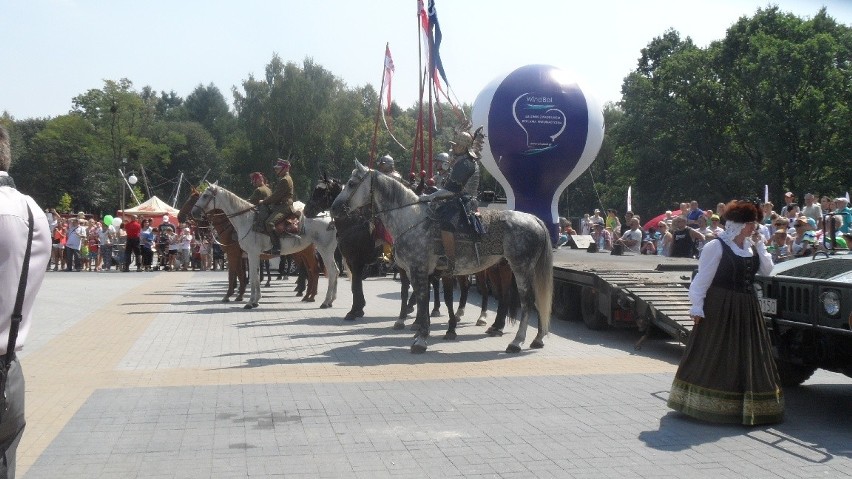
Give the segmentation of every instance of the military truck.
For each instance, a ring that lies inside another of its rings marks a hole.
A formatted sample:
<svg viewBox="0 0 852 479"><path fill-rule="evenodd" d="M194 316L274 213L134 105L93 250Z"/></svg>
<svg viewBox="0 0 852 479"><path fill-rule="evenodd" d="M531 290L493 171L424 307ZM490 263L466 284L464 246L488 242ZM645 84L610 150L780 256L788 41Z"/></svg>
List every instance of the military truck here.
<svg viewBox="0 0 852 479"><path fill-rule="evenodd" d="M769 275L757 277L755 285L763 313L770 331L774 357L779 370L782 386L798 386L809 378L818 368L836 372L852 377L852 254L848 251L823 249L812 256L793 259L777 264Z"/></svg>

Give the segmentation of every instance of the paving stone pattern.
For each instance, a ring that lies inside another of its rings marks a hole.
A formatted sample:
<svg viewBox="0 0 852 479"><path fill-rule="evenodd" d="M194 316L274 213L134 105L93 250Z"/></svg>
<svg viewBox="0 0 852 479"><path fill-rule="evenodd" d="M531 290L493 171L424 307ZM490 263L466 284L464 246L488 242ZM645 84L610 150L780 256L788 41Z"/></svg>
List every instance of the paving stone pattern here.
<svg viewBox="0 0 852 479"><path fill-rule="evenodd" d="M409 354L411 332L390 329L398 311L399 283L387 278L367 281L368 317L352 324L341 320L351 303L346 279L341 281L335 306L324 311L293 296L293 282L272 282L258 310L244 311L238 303L218 303L224 289L224 273L48 274L39 302L38 324L21 362L28 382L28 428L19 451L19 478L222 478L277 477L297 478L468 477L533 478L852 477L852 379L820 371L802 388L786 390L788 406L786 422L768 427L719 426L694 421L665 408L668 390L682 347L663 339L649 340L639 352L632 349L639 336L635 331L589 331L579 323L555 320L544 349L509 356L503 351L515 333L512 325L503 338L488 338L472 322L479 307L469 306L457 342L442 341L446 316L433 323L429 352L421 356ZM101 292L96 300L74 302L72 319L61 307L80 287Z"/></svg>

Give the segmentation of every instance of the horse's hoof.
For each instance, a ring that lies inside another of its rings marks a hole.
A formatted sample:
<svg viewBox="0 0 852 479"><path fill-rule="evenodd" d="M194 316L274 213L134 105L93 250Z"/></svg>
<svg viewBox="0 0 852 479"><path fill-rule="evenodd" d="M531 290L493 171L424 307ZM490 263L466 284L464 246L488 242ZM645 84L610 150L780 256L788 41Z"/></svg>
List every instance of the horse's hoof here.
<svg viewBox="0 0 852 479"><path fill-rule="evenodd" d="M406 315L410 315L410 314L414 313L415 309L414 306L410 306L406 308L405 313Z"/></svg>
<svg viewBox="0 0 852 479"><path fill-rule="evenodd" d="M364 317L365 314L363 310L361 309L362 310L358 310L354 311L354 315L359 318L362 317Z"/></svg>
<svg viewBox="0 0 852 479"><path fill-rule="evenodd" d="M234 302L241 302L245 299L242 296L235 298Z"/></svg>
<svg viewBox="0 0 852 479"><path fill-rule="evenodd" d="M544 347L544 345L543 341L539 339L535 339L530 345L531 348L536 349L540 349Z"/></svg>
<svg viewBox="0 0 852 479"><path fill-rule="evenodd" d="M445 340L454 340L457 338L457 334L454 332L446 332L443 338Z"/></svg>
<svg viewBox="0 0 852 479"><path fill-rule="evenodd" d="M331 304L323 303L320 305L320 309L326 309L331 307Z"/></svg>
<svg viewBox="0 0 852 479"><path fill-rule="evenodd" d="M395 330L400 330L404 329L404 321L400 320L399 320L394 323L393 328Z"/></svg>
<svg viewBox="0 0 852 479"><path fill-rule="evenodd" d="M459 308L456 313L457 320L459 320L460 321L464 315L465 311L464 308Z"/></svg>
<svg viewBox="0 0 852 479"><path fill-rule="evenodd" d="M343 319L346 321L354 321L356 320L356 316L351 312L350 312L346 314Z"/></svg>
<svg viewBox="0 0 852 479"><path fill-rule="evenodd" d="M246 304L243 308L244 309L251 309L254 307L250 304Z"/></svg>
<svg viewBox="0 0 852 479"><path fill-rule="evenodd" d="M296 292L296 295L294 296L299 297L303 296L303 292Z"/></svg>
<svg viewBox="0 0 852 479"><path fill-rule="evenodd" d="M515 354L520 353L521 351L521 347L513 344L510 344L506 349L506 353Z"/></svg>
<svg viewBox="0 0 852 479"><path fill-rule="evenodd" d="M223 298L222 301L223 303L227 303L230 302L230 299L226 297L227 298Z"/></svg>
<svg viewBox="0 0 852 479"><path fill-rule="evenodd" d="M482 319L478 319L476 323L476 326L483 326L487 324L487 321L486 321Z"/></svg>
<svg viewBox="0 0 852 479"><path fill-rule="evenodd" d="M409 328L412 331L419 331L420 327L420 325L419 324L415 322L416 323L412 323Z"/></svg>
<svg viewBox="0 0 852 479"><path fill-rule="evenodd" d="M431 317L437 317L441 316L440 310L438 309L433 309L430 314Z"/></svg>
<svg viewBox="0 0 852 479"><path fill-rule="evenodd" d="M305 297L300 301L305 302L315 302L315 299L313 298Z"/></svg>
<svg viewBox="0 0 852 479"><path fill-rule="evenodd" d="M416 336L414 342L411 347L411 354L421 354L426 352L427 348L427 342L425 338L421 336Z"/></svg>

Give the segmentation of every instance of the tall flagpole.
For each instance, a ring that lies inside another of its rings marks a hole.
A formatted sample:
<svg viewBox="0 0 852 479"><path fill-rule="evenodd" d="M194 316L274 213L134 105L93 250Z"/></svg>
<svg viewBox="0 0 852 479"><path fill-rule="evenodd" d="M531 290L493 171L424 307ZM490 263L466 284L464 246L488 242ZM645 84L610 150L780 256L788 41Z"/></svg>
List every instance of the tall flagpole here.
<svg viewBox="0 0 852 479"><path fill-rule="evenodd" d="M378 95L378 105L374 127L374 132L372 140L370 156L369 167L372 169L376 155L377 143L377 137L380 117L381 113L386 74L386 57L389 47L389 43L386 43L386 49L384 57L383 55L382 68L382 77L381 86Z"/></svg>
<svg viewBox="0 0 852 479"><path fill-rule="evenodd" d="M416 159L419 154L422 165L423 145L423 103L425 79L421 77L421 68L423 65L422 56L422 20L421 15L425 13L422 0L418 0L417 24L418 40L418 77L420 80L419 86L418 117L415 137L414 152L412 156L411 173L414 173L417 164Z"/></svg>

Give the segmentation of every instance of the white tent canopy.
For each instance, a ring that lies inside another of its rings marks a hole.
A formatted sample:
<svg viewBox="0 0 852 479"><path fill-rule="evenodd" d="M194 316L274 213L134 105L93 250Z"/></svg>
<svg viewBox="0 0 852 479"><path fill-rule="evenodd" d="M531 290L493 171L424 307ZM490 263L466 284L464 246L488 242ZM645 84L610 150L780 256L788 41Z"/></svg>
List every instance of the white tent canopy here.
<svg viewBox="0 0 852 479"><path fill-rule="evenodd" d="M154 216L167 214L173 217L177 216L179 210L170 206L155 195L136 207L124 210L123 214L130 214ZM123 213L119 210L119 214Z"/></svg>

